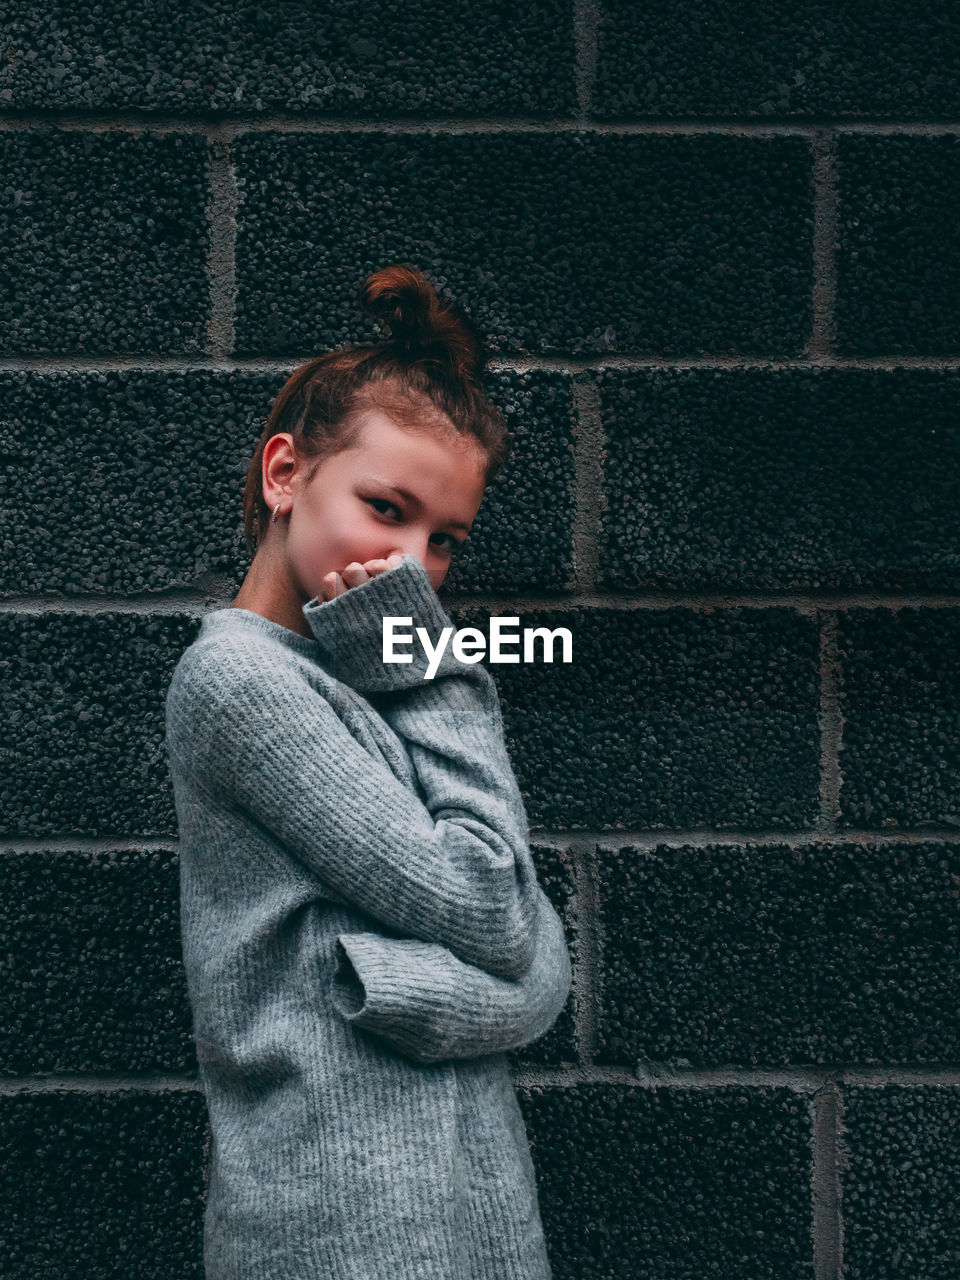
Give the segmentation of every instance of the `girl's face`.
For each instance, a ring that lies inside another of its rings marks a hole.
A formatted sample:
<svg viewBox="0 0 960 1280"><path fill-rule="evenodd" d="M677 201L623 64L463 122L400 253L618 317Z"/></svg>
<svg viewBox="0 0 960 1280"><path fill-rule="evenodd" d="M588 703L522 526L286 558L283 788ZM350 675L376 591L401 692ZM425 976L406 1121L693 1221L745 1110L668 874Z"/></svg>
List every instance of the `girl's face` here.
<svg viewBox="0 0 960 1280"><path fill-rule="evenodd" d="M483 454L472 441L442 439L436 432L409 433L380 412L369 411L355 446L323 461L308 484L303 469L284 471L284 456L291 460L290 437L284 434L268 442L265 454L264 498L270 508L292 490L294 498L288 521L285 554L288 572L303 602L318 594L322 578L331 571L341 573L348 564L409 552L422 563L435 590L441 585L459 545L467 536L482 500L484 488ZM268 492L272 464L276 463L279 489Z"/></svg>

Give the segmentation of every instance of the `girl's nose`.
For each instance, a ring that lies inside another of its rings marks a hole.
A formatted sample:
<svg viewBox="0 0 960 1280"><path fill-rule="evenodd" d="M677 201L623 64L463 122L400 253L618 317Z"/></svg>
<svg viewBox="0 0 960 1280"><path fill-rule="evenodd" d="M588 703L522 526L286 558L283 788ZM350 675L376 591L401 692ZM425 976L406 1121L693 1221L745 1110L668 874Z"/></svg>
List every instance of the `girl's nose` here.
<svg viewBox="0 0 960 1280"><path fill-rule="evenodd" d="M428 542L412 536L407 538L401 543L396 544L391 550L387 552L384 558L388 558L392 554L411 554L426 568L428 549Z"/></svg>
<svg viewBox="0 0 960 1280"><path fill-rule="evenodd" d="M428 564L428 542L420 540L414 537L410 537L387 552L384 558L388 558L392 554L411 554L419 561L427 573L434 590L438 590L446 576L446 567L439 567L430 568Z"/></svg>

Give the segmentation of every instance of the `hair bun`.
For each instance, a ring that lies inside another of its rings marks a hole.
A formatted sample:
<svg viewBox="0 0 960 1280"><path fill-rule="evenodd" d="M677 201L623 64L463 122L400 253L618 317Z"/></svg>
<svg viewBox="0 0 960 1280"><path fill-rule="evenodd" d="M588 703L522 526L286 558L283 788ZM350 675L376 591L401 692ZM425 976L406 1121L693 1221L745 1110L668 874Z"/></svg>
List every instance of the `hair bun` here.
<svg viewBox="0 0 960 1280"><path fill-rule="evenodd" d="M478 377L486 361L481 335L460 309L451 303L442 303L432 283L418 268L408 263L394 263L369 275L361 287L359 301L364 311L389 327L391 340L413 361L421 355L445 360L461 379L472 380Z"/></svg>
<svg viewBox="0 0 960 1280"><path fill-rule="evenodd" d="M365 311L388 326L392 340L417 345L425 345L433 339L433 330L430 321L431 312L437 305L436 293L427 278L415 268L402 264L396 264L379 270L367 277L361 289L360 302Z"/></svg>

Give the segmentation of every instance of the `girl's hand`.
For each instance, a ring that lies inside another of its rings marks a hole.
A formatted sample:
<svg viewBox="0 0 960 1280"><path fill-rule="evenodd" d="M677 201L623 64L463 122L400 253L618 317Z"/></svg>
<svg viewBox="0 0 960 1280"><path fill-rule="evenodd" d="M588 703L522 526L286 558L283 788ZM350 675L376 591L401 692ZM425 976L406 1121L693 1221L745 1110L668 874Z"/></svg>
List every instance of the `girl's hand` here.
<svg viewBox="0 0 960 1280"><path fill-rule="evenodd" d="M395 553L385 559L375 559L362 563L354 561L349 564L339 573L332 571L322 578L318 594L321 600L326 601L344 593L351 587L357 586L384 571L397 566L402 562L402 553Z"/></svg>

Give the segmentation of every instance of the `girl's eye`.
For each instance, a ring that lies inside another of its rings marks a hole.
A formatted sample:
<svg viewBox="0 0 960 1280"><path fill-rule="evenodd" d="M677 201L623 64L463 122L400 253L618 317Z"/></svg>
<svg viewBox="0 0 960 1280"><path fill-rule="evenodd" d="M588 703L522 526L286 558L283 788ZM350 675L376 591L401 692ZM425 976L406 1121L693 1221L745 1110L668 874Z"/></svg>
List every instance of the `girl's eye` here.
<svg viewBox="0 0 960 1280"><path fill-rule="evenodd" d="M379 503L385 506L390 507L399 513L399 508L393 503L388 500L375 498L366 500L375 506Z"/></svg>
<svg viewBox="0 0 960 1280"><path fill-rule="evenodd" d="M463 549L467 541L466 538L459 540L450 534L441 534L440 537L448 539L448 549L453 553L457 552ZM377 504L391 508L396 511L398 515L402 514L399 507L394 503L385 499L375 498L365 499L377 509ZM381 515L387 513L379 512Z"/></svg>
<svg viewBox="0 0 960 1280"><path fill-rule="evenodd" d="M465 547L466 539L460 540L449 534L441 534L440 536L448 539L448 543L447 550L454 554L459 552Z"/></svg>

